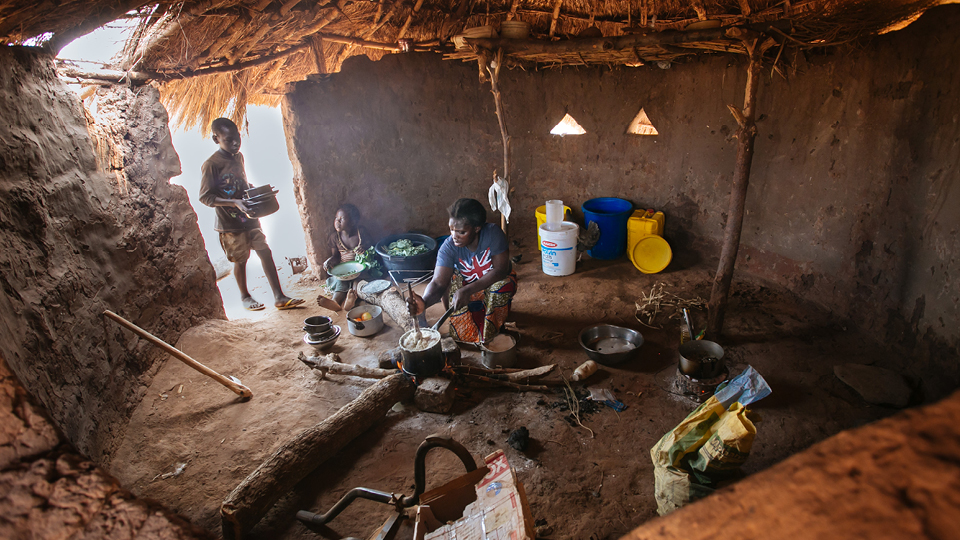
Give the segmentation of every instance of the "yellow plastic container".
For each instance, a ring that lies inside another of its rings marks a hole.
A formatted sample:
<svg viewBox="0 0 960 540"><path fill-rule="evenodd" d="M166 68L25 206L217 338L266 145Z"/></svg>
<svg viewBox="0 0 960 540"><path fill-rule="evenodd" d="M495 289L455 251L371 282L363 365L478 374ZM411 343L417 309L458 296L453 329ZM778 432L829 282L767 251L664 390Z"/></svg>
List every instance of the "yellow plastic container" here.
<svg viewBox="0 0 960 540"><path fill-rule="evenodd" d="M627 253L630 260L639 271L646 273L656 273L663 270L672 259L672 251L668 243L662 239L665 217L662 212L654 212L650 217L648 210L636 210L627 221Z"/></svg>
<svg viewBox="0 0 960 540"><path fill-rule="evenodd" d="M535 212L537 224L537 230L538 250L542 248L541 244L540 229L541 226L546 223L546 205L542 205L536 208ZM571 209L569 206L564 205L564 221L569 221Z"/></svg>

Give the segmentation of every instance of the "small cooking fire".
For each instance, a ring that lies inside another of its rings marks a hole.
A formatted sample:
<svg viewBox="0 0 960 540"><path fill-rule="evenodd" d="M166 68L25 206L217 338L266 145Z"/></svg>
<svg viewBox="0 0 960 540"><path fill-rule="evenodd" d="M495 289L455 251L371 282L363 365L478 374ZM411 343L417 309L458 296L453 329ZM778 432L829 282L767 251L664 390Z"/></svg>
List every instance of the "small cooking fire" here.
<svg viewBox="0 0 960 540"><path fill-rule="evenodd" d="M706 401L709 397L713 395L718 385L727 380L729 372L726 366L724 366L721 373L714 377L707 379L696 379L683 373L679 365L675 376L674 385L678 393L699 403Z"/></svg>

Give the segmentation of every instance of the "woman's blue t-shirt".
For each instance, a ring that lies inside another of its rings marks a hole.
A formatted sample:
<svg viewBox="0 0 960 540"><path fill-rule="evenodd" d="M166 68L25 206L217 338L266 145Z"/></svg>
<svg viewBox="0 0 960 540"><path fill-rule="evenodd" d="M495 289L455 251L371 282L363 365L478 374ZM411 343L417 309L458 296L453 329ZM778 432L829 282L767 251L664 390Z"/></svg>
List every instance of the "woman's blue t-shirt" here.
<svg viewBox="0 0 960 540"><path fill-rule="evenodd" d="M437 262L438 266L454 268L464 277L465 284L479 279L493 269L493 257L508 250L507 239L503 232L496 224L486 223L480 229L477 250L473 251L465 247L458 247L453 244L452 237L448 237L441 246L438 253Z"/></svg>

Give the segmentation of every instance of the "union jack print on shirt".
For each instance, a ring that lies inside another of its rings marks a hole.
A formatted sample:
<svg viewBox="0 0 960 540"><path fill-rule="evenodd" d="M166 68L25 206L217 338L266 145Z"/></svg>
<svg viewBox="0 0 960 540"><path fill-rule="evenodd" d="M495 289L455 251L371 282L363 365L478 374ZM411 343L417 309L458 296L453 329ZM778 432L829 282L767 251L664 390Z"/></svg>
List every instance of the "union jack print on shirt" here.
<svg viewBox="0 0 960 540"><path fill-rule="evenodd" d="M490 256L490 247L480 254L479 259L475 254L471 259L467 261L459 258L459 263L465 282L470 283L480 278L492 269L492 259Z"/></svg>

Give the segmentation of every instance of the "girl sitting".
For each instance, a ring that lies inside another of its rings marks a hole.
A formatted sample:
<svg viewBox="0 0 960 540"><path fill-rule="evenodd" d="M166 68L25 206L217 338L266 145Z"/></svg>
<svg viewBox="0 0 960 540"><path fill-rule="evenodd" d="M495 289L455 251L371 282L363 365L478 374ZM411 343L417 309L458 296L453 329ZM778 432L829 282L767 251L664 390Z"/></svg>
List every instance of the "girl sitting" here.
<svg viewBox="0 0 960 540"><path fill-rule="evenodd" d="M335 231L328 237L328 246L332 254L322 265L328 274L332 268L341 263L355 260L357 256L365 252L369 246L365 243L364 238L369 238L368 232L360 224L360 213L356 206L349 204L342 204L338 209L335 215L334 226ZM338 305L350 310L356 301L356 293L352 288L352 284L356 281L344 282L331 275L327 280L326 285L333 293L333 299Z"/></svg>

